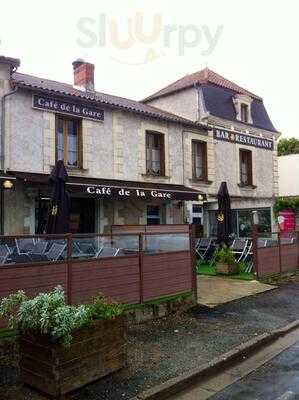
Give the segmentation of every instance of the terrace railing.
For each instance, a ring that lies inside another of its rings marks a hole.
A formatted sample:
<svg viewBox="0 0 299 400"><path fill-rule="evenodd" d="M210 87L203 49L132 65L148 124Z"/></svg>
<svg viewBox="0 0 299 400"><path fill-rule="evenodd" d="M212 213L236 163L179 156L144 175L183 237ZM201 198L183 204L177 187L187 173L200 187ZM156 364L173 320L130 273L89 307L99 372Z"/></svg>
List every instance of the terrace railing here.
<svg viewBox="0 0 299 400"><path fill-rule="evenodd" d="M253 256L254 270L256 271L257 277L262 277L276 274L280 274L285 272L294 271L299 268L299 232L297 231L285 233L281 232L260 233L254 232L253 237Z"/></svg>
<svg viewBox="0 0 299 400"><path fill-rule="evenodd" d="M20 289L32 296L40 292L49 291L58 285L63 285L69 304L75 304L87 302L100 293L117 301L132 304L138 304L150 301L161 297L192 292L197 295L195 266L194 243L194 238L191 227L188 232L170 232L125 233L102 235L98 234L84 235L40 235L0 236L0 299Z"/></svg>

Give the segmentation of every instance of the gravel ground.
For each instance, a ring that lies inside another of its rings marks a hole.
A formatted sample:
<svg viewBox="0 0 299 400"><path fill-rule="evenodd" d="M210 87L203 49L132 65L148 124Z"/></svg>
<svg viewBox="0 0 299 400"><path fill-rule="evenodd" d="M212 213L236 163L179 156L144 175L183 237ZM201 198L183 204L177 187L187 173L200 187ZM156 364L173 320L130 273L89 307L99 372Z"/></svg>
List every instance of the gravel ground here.
<svg viewBox="0 0 299 400"><path fill-rule="evenodd" d="M92 384L67 396L71 400L108 400L131 399L138 393L147 388L152 387L202 364L259 334L275 329L299 318L299 282L293 282L282 286L277 289L220 306L214 309L195 308L182 315L170 317L154 322L132 327L129 332L129 363L128 368ZM44 398L28 388L24 388L14 400L44 400Z"/></svg>

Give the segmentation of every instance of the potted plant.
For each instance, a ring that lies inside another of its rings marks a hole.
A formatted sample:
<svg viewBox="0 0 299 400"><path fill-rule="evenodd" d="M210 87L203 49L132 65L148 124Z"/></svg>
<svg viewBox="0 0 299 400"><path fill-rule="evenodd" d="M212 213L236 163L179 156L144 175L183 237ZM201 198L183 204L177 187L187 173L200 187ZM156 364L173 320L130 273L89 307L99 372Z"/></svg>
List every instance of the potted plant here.
<svg viewBox="0 0 299 400"><path fill-rule="evenodd" d="M227 274L225 275L235 274L239 272L239 267L235 260L234 254L230 248L226 246L223 246L223 247L219 249L216 255L216 272L219 274Z"/></svg>
<svg viewBox="0 0 299 400"><path fill-rule="evenodd" d="M122 315L124 308L120 305L109 301L101 296L95 298L92 304L73 306L66 304L63 288L59 286L49 293L42 293L30 300L22 290L2 300L0 304L0 317L9 317L9 327L19 330L20 346L20 365L23 381L33 387L53 397L58 397L119 369L123 367L126 361L125 328L124 319Z"/></svg>

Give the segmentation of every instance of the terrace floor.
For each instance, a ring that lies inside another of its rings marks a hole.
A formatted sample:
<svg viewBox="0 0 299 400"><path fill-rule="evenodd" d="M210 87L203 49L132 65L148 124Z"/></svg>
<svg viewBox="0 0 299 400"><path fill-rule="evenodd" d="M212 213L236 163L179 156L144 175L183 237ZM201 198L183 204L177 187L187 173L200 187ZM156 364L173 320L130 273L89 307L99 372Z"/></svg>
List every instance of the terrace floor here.
<svg viewBox="0 0 299 400"><path fill-rule="evenodd" d="M198 304L212 308L228 302L268 291L276 288L276 286L265 284L255 280L248 281L244 280L240 280L217 276L210 276L198 275L197 279L198 295Z"/></svg>

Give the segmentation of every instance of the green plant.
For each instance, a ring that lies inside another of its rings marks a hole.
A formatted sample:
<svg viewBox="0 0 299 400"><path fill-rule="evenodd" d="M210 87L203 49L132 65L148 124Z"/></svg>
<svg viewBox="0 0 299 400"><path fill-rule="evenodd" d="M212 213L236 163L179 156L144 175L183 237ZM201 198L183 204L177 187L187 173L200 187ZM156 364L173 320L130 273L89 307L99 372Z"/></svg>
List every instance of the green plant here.
<svg viewBox="0 0 299 400"><path fill-rule="evenodd" d="M297 138L291 137L293 138L282 138L278 143L278 149L277 147L278 154L279 156L293 154L298 154L299 152L299 141Z"/></svg>
<svg viewBox="0 0 299 400"><path fill-rule="evenodd" d="M92 304L73 306L65 304L65 297L63 288L58 285L52 292L46 293L41 293L32 299L29 299L23 291L19 291L2 300L0 304L0 318L5 317L9 317L9 327L12 329L17 329L23 332L33 332L45 335L49 335L54 341L58 341L66 346L70 345L72 338L72 333L79 328L92 324L93 321L99 319L110 319L120 315L123 311L123 306L113 302L109 302L102 296L95 298Z"/></svg>
<svg viewBox="0 0 299 400"><path fill-rule="evenodd" d="M216 257L216 262L226 264L232 264L235 262L235 258L233 253L231 249L228 247L224 245L224 246L220 248L217 252Z"/></svg>
<svg viewBox="0 0 299 400"><path fill-rule="evenodd" d="M276 217L278 215L280 211L287 210L292 210L295 212L299 212L299 197L294 197L290 198L277 198L273 206L273 210Z"/></svg>

